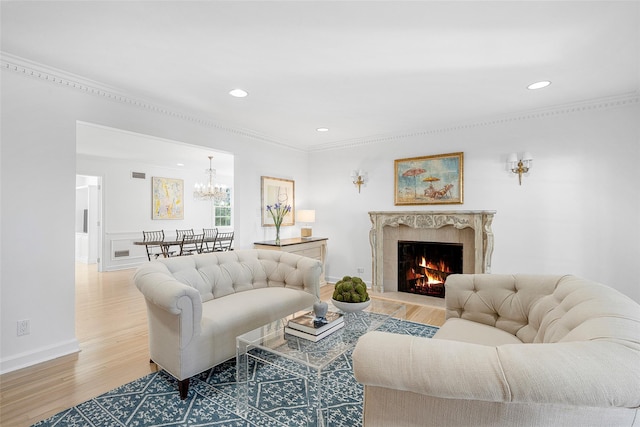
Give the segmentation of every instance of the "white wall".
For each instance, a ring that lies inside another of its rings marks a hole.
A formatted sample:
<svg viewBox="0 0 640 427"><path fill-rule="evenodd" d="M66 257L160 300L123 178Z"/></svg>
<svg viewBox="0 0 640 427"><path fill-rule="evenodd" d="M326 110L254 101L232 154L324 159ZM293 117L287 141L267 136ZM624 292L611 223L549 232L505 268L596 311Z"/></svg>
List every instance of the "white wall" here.
<svg viewBox="0 0 640 427"><path fill-rule="evenodd" d="M493 224L495 245L492 273L569 273L606 283L640 302L640 167L640 105L636 97L626 101L600 104L500 120L476 126L467 126L348 148L313 152L311 158L311 181L316 219L314 234L329 237L327 277L332 281L346 274L355 275L358 267L365 267L364 280L371 282L371 253L368 234L370 227L368 212L378 210L481 209L497 211ZM455 152L464 151L464 205L394 206L394 159ZM519 187L516 175L506 171L505 162L509 152L531 151L535 158L532 170ZM360 194L350 182L349 171L360 167L368 172L369 181Z"/></svg>
<svg viewBox="0 0 640 427"><path fill-rule="evenodd" d="M366 279L371 281L368 211L413 209L393 206L393 159L459 151L465 152L465 203L444 208L497 210L493 227L496 245L493 260L493 273L516 272L572 273L607 283L639 301L640 217L639 125L640 109L637 96L632 102L611 108L592 106L556 113L501 120L478 126L467 126L344 149L305 153L219 129L207 123L136 103L116 101L99 92L74 88L57 80L35 77L3 67L1 76L2 108L0 175L0 287L0 372L4 372L79 350L75 336L74 275L75 173L96 174L91 170L76 171L76 121L83 121L228 152L235 155L234 178L236 248L250 247L254 241L274 238L274 229L260 227L260 175L296 180L296 208L316 208L315 236L329 237L327 272L329 278L355 273L357 267L365 267ZM535 157L533 170L520 187L515 176L505 171L504 163L508 152L530 150ZM360 195L350 182L349 171L359 168L367 170L371 179ZM31 335L16 337L16 321L31 319ZM282 237L299 236L299 227L284 227ZM115 222L119 227L129 228L122 219ZM149 215L146 204L142 215Z"/></svg>
<svg viewBox="0 0 640 427"><path fill-rule="evenodd" d="M162 109L147 108L144 103L118 102L101 92L76 88L36 73L36 77L2 66L1 85L1 125L0 192L2 199L0 210L0 322L0 372L5 372L79 350L75 335L74 273L75 243L75 173L96 174L90 169L76 171L76 122L80 121L97 124L233 153L235 157L235 180L234 184L236 248L251 247L254 241L272 238L273 228L263 230L260 224L260 175L267 175L295 180L297 193L306 191L308 154L219 129L210 124L177 114L165 114ZM16 321L25 319L31 320L31 335L16 337ZM147 216L150 209L145 205L142 215ZM292 228L284 233L297 234ZM116 229L130 227L119 224Z"/></svg>

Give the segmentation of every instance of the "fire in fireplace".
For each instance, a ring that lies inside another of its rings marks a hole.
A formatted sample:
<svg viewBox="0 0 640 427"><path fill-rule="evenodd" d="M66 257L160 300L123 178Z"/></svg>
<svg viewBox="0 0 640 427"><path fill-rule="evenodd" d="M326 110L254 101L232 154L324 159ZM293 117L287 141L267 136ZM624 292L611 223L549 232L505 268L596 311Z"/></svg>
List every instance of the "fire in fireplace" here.
<svg viewBox="0 0 640 427"><path fill-rule="evenodd" d="M445 292L444 283L448 275L463 272L463 245L458 243L448 243L413 241L398 241L398 291L444 298Z"/></svg>

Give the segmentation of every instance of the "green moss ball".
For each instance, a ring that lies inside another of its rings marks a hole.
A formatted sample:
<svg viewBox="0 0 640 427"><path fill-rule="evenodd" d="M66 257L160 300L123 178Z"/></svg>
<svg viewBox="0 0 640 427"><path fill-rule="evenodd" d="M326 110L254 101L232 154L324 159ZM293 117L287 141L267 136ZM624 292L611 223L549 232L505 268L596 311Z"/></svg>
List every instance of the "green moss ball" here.
<svg viewBox="0 0 640 427"><path fill-rule="evenodd" d="M336 283L333 295L333 299L343 302L355 303L364 302L369 300L369 294L368 296L366 285L362 279L358 277L345 276Z"/></svg>

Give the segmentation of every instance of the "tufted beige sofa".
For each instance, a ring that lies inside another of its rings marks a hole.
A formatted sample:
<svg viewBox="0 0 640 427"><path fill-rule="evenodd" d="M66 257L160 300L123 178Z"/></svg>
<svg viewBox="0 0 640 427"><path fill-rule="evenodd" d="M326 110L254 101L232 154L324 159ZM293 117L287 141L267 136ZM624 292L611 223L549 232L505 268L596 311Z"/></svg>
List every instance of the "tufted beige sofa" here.
<svg viewBox="0 0 640 427"><path fill-rule="evenodd" d="M451 275L446 282L446 322L431 339L371 331L360 339L353 353L354 371L357 380L364 384L364 426L581 426L640 426L640 305L610 287L572 276L530 275Z"/></svg>
<svg viewBox="0 0 640 427"><path fill-rule="evenodd" d="M319 279L322 269L321 263L313 259L285 252L266 250L236 250L163 259L146 263L138 268L134 276L135 284L145 297L148 316L150 356L153 361L177 379L181 398L187 398L190 377L219 364L235 355L236 337L270 322L312 306L319 297Z"/></svg>

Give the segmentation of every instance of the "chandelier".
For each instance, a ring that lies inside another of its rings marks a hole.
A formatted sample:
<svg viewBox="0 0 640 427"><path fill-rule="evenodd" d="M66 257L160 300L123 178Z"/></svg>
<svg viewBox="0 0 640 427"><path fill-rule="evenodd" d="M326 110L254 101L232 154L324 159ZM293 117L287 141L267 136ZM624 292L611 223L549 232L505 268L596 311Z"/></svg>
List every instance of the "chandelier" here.
<svg viewBox="0 0 640 427"><path fill-rule="evenodd" d="M195 183L194 198L198 200L211 201L222 201L227 199L227 193L225 188L214 183L216 171L212 166L212 162L213 156L208 156L209 160L209 168L205 170L205 172L207 179L206 183Z"/></svg>

